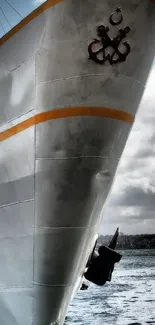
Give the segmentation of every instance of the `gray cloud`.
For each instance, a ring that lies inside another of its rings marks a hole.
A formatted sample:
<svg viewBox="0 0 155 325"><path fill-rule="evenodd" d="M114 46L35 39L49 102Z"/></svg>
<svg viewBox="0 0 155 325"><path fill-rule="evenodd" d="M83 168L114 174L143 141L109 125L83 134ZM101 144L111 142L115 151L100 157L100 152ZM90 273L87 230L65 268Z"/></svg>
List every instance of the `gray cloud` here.
<svg viewBox="0 0 155 325"><path fill-rule="evenodd" d="M105 234L113 232L118 225L122 231L129 234L144 233L155 233L155 87L154 89L155 81L155 62L154 62L139 108L136 119L124 150L110 196L103 210L103 217L101 225L100 232Z"/></svg>

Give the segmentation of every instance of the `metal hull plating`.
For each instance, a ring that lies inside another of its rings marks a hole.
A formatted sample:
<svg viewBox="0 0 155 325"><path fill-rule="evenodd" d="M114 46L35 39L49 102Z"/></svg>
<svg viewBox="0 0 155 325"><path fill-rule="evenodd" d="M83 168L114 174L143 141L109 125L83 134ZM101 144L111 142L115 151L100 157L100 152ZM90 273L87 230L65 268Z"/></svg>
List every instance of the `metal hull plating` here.
<svg viewBox="0 0 155 325"><path fill-rule="evenodd" d="M134 2L125 0L121 1L126 24L131 25L131 34L130 38L131 52L126 61L114 66L106 65L100 66L88 59L88 43L95 37L97 24L107 23L106 17L115 9L115 1L111 0L104 4L102 0L81 0L77 1L65 0L53 6L54 1L47 1L49 7L21 29L5 41L0 48L0 172L0 254L1 258L0 281L0 325L38 325L63 324L69 303L75 291L76 286L82 275L97 232L103 206L111 186L116 169L131 127L132 117L136 112L144 90L144 86L154 57L155 49L154 39L155 33L155 4L148 0ZM114 34L118 27L113 27Z"/></svg>

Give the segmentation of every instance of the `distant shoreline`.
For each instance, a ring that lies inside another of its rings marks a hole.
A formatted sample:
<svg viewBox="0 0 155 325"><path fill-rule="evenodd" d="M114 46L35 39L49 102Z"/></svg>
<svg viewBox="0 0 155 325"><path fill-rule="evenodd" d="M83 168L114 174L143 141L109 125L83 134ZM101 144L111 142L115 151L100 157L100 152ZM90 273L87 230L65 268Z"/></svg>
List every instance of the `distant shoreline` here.
<svg viewBox="0 0 155 325"><path fill-rule="evenodd" d="M121 234L118 238L116 249L120 250L142 249L155 249L155 234L150 234L132 235L127 235ZM97 245L103 245L108 246L112 237L112 235L108 235L104 236L103 235L99 235Z"/></svg>

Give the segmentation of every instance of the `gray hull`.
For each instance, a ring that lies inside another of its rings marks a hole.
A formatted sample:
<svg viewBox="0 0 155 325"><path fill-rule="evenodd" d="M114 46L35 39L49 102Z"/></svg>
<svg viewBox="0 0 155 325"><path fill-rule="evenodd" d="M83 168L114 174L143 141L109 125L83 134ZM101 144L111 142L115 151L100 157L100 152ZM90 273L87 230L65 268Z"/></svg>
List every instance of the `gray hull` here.
<svg viewBox="0 0 155 325"><path fill-rule="evenodd" d="M54 1L47 1L46 11L43 6L40 14L33 17L29 23L1 41L0 54L0 219L0 255L1 259L0 276L0 325L38 325L63 324L68 306L83 274L86 263L96 238L104 204L107 197L136 112L140 102L155 53L155 4L148 0L138 1L121 0L124 19L122 26L128 25L132 28L128 38L131 48L131 52L125 62L112 66L108 64L101 66L88 59L88 44L96 37L96 27L101 24L109 25L107 18L115 8L115 0L109 0L106 4L101 0L65 0L54 5ZM119 30L117 26L111 28L114 34Z"/></svg>

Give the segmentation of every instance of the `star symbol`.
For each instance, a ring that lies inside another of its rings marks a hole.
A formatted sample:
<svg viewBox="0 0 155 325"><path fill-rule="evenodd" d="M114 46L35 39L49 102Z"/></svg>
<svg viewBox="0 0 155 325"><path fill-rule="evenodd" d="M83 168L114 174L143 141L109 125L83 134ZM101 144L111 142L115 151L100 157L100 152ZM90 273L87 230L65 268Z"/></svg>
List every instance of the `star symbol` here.
<svg viewBox="0 0 155 325"><path fill-rule="evenodd" d="M117 13L120 13L121 12L121 8L119 7L117 7L116 10Z"/></svg>

